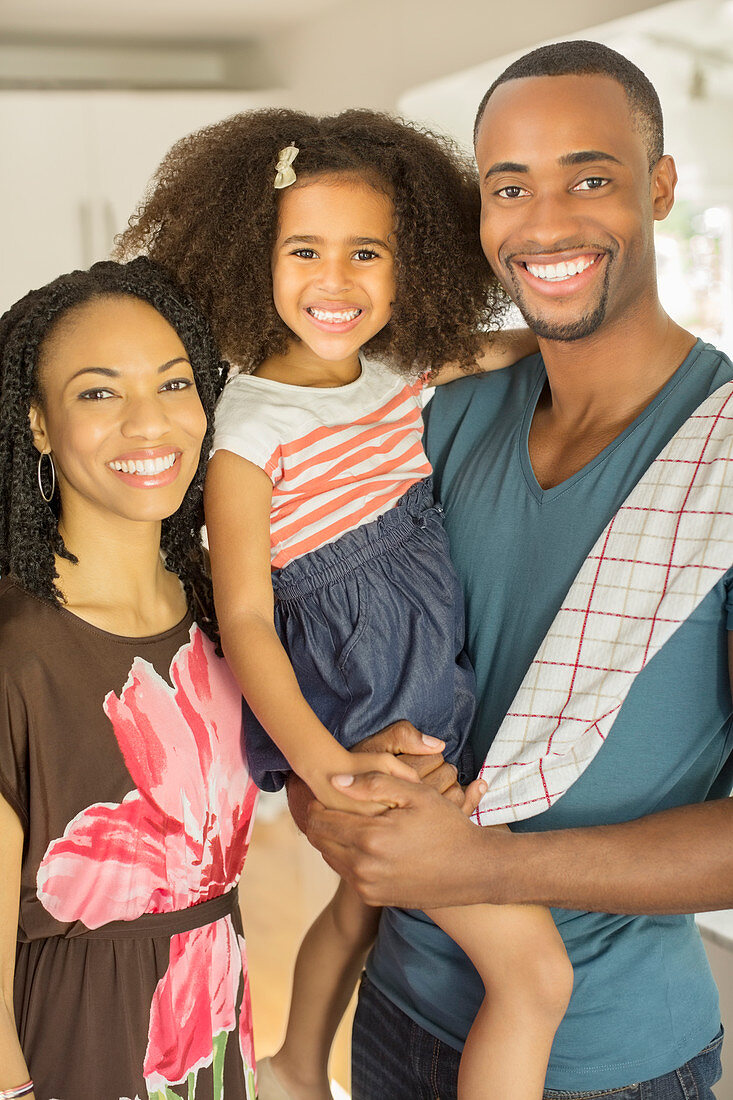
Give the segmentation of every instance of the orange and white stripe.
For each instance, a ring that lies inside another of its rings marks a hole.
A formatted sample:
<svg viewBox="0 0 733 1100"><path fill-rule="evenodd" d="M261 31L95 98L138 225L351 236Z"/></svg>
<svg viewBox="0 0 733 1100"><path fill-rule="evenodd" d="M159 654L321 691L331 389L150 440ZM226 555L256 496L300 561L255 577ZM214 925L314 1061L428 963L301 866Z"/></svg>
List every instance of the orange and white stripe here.
<svg viewBox="0 0 733 1100"><path fill-rule="evenodd" d="M432 472L422 445L422 382L409 383L374 362L364 362L360 378L347 386L322 389L287 385L248 375L236 375L226 386L217 413L214 449L229 449L263 468L273 483L271 519L271 566L276 569L372 520L393 507L410 486Z"/></svg>

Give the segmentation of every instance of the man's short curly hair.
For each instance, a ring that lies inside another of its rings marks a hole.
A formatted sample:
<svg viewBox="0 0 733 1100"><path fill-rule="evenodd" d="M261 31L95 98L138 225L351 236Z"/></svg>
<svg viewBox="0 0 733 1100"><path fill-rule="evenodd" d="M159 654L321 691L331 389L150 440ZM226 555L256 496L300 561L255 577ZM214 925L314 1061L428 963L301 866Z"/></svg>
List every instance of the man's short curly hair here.
<svg viewBox="0 0 733 1100"><path fill-rule="evenodd" d="M504 305L504 296L481 251L479 239L480 200L475 168L449 141L380 113L360 109L320 118L286 109L267 109L241 113L184 138L172 148L160 166L145 199L118 242L117 255L127 257L144 252L173 273L207 314L223 355L243 370L250 372L270 356L284 352L293 335L280 319L273 304L270 263L278 225L278 192L273 186L279 150L292 142L301 150L294 165L298 182L330 174L361 177L391 196L396 210L396 298L390 323L367 344L367 350L406 374L432 370L450 360L470 369L482 341L482 329L493 327Z"/></svg>
<svg viewBox="0 0 733 1100"><path fill-rule="evenodd" d="M176 331L187 352L208 426L197 471L178 511L162 522L161 546L166 558L166 566L182 579L189 607L204 630L216 640L216 625L210 581L200 534L203 524L203 485L206 462L212 441L214 409L226 377L226 364L221 362L206 321L166 272L144 257L125 264L106 261L95 264L90 270L64 274L44 287L28 293L0 318L0 574L14 576L31 594L55 604L65 599L56 585L55 554L74 562L78 561L65 546L58 529L58 495L49 507L39 492L36 450L28 416L32 404L43 406L44 396L39 374L44 349L62 317L92 301L123 296L137 297L153 306Z"/></svg>
<svg viewBox="0 0 733 1100"><path fill-rule="evenodd" d="M602 43L589 40L571 40L542 46L524 55L508 66L493 83L485 94L477 111L474 127L475 140L488 101L497 87L511 80L533 77L575 75L603 75L615 80L624 89L634 122L644 141L650 170L655 166L664 153L664 133L662 109L656 90L642 70L623 55Z"/></svg>

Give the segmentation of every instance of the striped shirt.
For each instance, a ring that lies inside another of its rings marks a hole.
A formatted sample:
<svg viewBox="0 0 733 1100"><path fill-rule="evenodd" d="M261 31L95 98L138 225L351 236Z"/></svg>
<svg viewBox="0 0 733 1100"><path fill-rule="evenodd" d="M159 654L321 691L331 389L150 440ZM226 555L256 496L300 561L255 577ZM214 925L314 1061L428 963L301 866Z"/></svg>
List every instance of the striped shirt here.
<svg viewBox="0 0 733 1100"><path fill-rule="evenodd" d="M371 521L392 507L412 484L432 473L422 445L422 381L408 382L375 361L362 361L362 373L353 383L333 388L300 387L246 374L237 374L228 381L217 407L213 451L223 449L242 456L265 471L274 485L270 520L272 569L281 568L296 558L334 540L346 532Z"/></svg>

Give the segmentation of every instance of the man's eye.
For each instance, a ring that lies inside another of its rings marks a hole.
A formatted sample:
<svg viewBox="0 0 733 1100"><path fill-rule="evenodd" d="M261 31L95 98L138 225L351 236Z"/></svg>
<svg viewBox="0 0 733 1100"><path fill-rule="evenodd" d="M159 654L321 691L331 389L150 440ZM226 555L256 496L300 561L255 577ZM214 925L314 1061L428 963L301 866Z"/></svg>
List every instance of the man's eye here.
<svg viewBox="0 0 733 1100"><path fill-rule="evenodd" d="M573 190L596 190L605 186L610 181L606 178L602 177L588 177L576 184Z"/></svg>
<svg viewBox="0 0 733 1100"><path fill-rule="evenodd" d="M503 198L514 199L528 194L528 192L523 188L517 185L508 185L495 192L495 194Z"/></svg>

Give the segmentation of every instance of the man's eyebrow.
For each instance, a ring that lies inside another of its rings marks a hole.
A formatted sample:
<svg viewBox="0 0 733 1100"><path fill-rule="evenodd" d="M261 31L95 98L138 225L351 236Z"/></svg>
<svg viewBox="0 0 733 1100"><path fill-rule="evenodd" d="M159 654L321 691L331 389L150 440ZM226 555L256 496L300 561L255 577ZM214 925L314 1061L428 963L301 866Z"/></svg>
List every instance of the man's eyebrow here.
<svg viewBox="0 0 733 1100"><path fill-rule="evenodd" d="M68 380L70 382L77 378L86 374L100 375L106 378L118 378L120 374L119 370L97 366L91 366L80 369ZM190 364L187 358L180 356L170 360L158 367L158 374L162 373L179 363L183 363Z"/></svg>
<svg viewBox="0 0 733 1100"><path fill-rule="evenodd" d="M529 172L529 165L508 161L497 162L490 167L483 178L488 179L490 176L505 172L514 173L525 174Z"/></svg>
<svg viewBox="0 0 733 1100"><path fill-rule="evenodd" d="M563 167L570 167L595 162L610 162L621 165L621 161L610 153L598 150L582 150L563 155L558 160L559 165ZM504 161L493 164L485 174L485 179L500 173L523 174L529 173L530 169L528 165L517 162Z"/></svg>
<svg viewBox="0 0 733 1100"><path fill-rule="evenodd" d="M611 162L617 164L622 165L621 161L610 153L598 150L584 150L567 154L559 158L558 163L564 167L568 167L601 161Z"/></svg>

